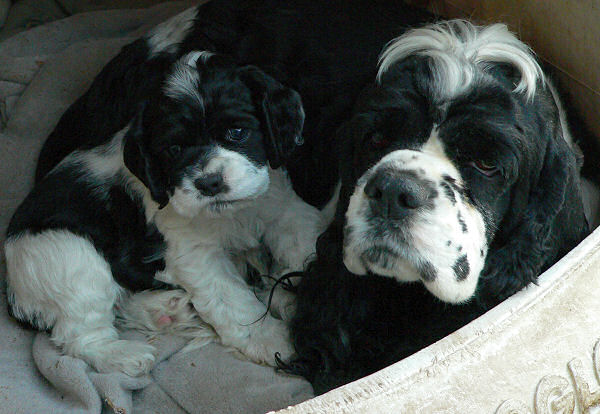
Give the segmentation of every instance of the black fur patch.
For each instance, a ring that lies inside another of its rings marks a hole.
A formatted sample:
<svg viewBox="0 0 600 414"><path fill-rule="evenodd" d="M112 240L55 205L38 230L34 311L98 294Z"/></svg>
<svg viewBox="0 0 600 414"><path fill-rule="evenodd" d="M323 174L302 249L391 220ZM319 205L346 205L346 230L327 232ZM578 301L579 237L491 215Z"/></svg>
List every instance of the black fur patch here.
<svg viewBox="0 0 600 414"><path fill-rule="evenodd" d="M457 204L456 203L456 198L454 192L451 187L447 182L441 182L440 184L444 192L444 193L451 203L453 205Z"/></svg>
<svg viewBox="0 0 600 414"><path fill-rule="evenodd" d="M461 212L459 211L457 214L457 219L461 227L461 229L463 233L467 233L468 232L468 228L465 222Z"/></svg>
<svg viewBox="0 0 600 414"><path fill-rule="evenodd" d="M466 279L468 275L470 270L470 266L466 255L460 256L452 267L457 281L462 281Z"/></svg>
<svg viewBox="0 0 600 414"><path fill-rule="evenodd" d="M115 133L123 128L133 118L139 103L153 95L160 89L171 66L178 56L166 53L160 53L151 59L148 59L150 51L145 39L140 39L122 48L121 52L107 64L94 80L89 90L68 108L44 144L39 156L35 177L37 183L65 157L74 150L80 148L90 148L108 142Z"/></svg>
<svg viewBox="0 0 600 414"><path fill-rule="evenodd" d="M431 263L427 262L422 264L421 264L419 268L419 272L424 282L433 282L437 277L437 272L436 270Z"/></svg>
<svg viewBox="0 0 600 414"><path fill-rule="evenodd" d="M298 357L283 369L307 377L314 387L315 393L319 394L374 372L414 353L448 334L478 316L479 312L474 304L453 306L450 312L448 305L435 298L419 283L399 283L390 278L372 275L365 277L350 274L337 264L313 263L301 279L298 291L298 310L291 324L292 337Z"/></svg>

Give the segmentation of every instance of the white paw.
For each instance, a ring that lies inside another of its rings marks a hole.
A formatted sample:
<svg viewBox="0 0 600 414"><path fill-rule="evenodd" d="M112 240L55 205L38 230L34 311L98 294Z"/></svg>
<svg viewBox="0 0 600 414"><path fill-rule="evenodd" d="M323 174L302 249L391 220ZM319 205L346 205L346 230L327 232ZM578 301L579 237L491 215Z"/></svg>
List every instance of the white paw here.
<svg viewBox="0 0 600 414"><path fill-rule="evenodd" d="M258 294L259 298L266 306L269 305L269 310L272 315L277 318L289 322L295 313L296 307L296 294L285 289L278 285L275 289L271 297L271 288L262 290ZM268 303L270 298L270 304Z"/></svg>
<svg viewBox="0 0 600 414"><path fill-rule="evenodd" d="M273 312L278 318L288 322L292 319L295 314L296 310L296 294L289 291L283 290L278 292L277 298L272 304L273 308Z"/></svg>
<svg viewBox="0 0 600 414"><path fill-rule="evenodd" d="M136 341L128 340L119 340L98 346L98 351L91 357L92 361L90 361L99 372L112 372L119 371L131 376L138 376L148 373L153 366L155 361L155 348L151 345Z"/></svg>
<svg viewBox="0 0 600 414"><path fill-rule="evenodd" d="M145 291L134 294L123 303L118 314L118 321L121 328L137 329L149 335L160 333L180 333L188 329L199 328L204 325L191 305L190 296L186 291L178 290L165 290Z"/></svg>
<svg viewBox="0 0 600 414"><path fill-rule="evenodd" d="M276 353L282 361L288 361L294 353L294 350L291 341L289 331L285 322L267 316L265 320L257 322L252 328L251 333L246 345L241 350L244 355L255 362L272 366L277 366L276 361Z"/></svg>

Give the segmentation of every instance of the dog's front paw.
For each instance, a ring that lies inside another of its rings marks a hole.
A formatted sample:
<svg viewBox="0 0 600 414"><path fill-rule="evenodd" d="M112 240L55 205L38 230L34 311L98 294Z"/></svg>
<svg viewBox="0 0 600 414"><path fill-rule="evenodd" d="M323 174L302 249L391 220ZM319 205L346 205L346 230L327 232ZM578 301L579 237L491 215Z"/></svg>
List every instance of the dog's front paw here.
<svg viewBox="0 0 600 414"><path fill-rule="evenodd" d="M155 361L155 355L156 349L152 346L148 344L131 340L117 340L103 345L99 345L97 350L90 356L89 360L96 369L100 372L112 372L119 371L131 376L139 376L148 373L153 366Z"/></svg>
<svg viewBox="0 0 600 414"><path fill-rule="evenodd" d="M253 327L247 343L242 351L245 356L255 362L272 366L277 366L277 357L284 361L289 361L294 353L293 347L291 343L290 334L286 323L280 320L268 316L264 321L258 322Z"/></svg>
<svg viewBox="0 0 600 414"><path fill-rule="evenodd" d="M284 321L290 321L295 313L296 307L296 294L293 292L288 290L280 285L275 286L258 292L258 296L262 303L266 305L273 316Z"/></svg>

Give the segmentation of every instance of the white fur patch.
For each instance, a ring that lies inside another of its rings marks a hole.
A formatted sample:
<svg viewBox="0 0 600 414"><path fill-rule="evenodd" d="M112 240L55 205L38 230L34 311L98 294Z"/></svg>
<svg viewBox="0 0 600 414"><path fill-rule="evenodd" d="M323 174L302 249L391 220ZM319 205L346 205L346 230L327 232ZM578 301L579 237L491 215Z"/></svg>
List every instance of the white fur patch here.
<svg viewBox="0 0 600 414"><path fill-rule="evenodd" d="M14 304L13 311L16 317L23 320L35 320L40 327L52 327L51 340L68 354L83 359L101 372L121 371L134 376L148 372L154 362L154 347L140 342L120 340L113 324L114 318L113 307L123 291L114 280L109 265L98 253L90 241L66 231L58 230L48 230L36 235L24 234L8 239L5 246L7 262L7 276L8 294Z"/></svg>
<svg viewBox="0 0 600 414"><path fill-rule="evenodd" d="M249 194L257 194L255 198L232 209L223 210L220 214L214 214L208 209L201 209L196 215L189 217L180 213L172 202L154 214L153 220L165 238L168 248L165 256L167 267L157 278L163 281L180 285L191 294L191 301L203 320L212 326L224 345L233 347L252 360L260 363L275 364L274 353L279 352L285 360L292 352L286 324L267 314L265 305L258 300L252 289L248 286L237 262L247 252L252 256L262 243L271 251L277 268L293 271L301 269L308 256L314 252L316 239L331 218L331 208L327 209L328 216L302 201L293 191L286 173L280 170L269 170L266 177L258 180L251 172L245 170L245 156L220 148L217 154L206 164L205 173L221 172L234 189L231 197L245 197Z"/></svg>
<svg viewBox="0 0 600 414"><path fill-rule="evenodd" d="M487 26L476 26L466 20L450 20L411 30L389 43L379 58L379 68L377 79L380 80L384 73L394 64L412 55L426 56L432 59L431 69L434 77L434 89L438 100L443 101L459 95L467 90L479 72L484 72L491 63L506 63L516 68L521 75L521 80L515 87L515 92L525 92L528 99L533 99L538 81L544 82L544 75L530 48L509 31L505 24L495 24Z"/></svg>
<svg viewBox="0 0 600 414"><path fill-rule="evenodd" d="M187 54L180 58L174 65L172 72L165 80L164 93L168 96L174 99L191 98L195 99L200 107L204 109L204 100L199 91L200 75L198 71L196 63L198 59L207 59L211 54L210 52L200 51L202 52L195 51Z"/></svg>
<svg viewBox="0 0 600 414"><path fill-rule="evenodd" d="M224 212L237 210L245 206L250 202L266 192L269 186L269 175L267 166L257 166L246 157L240 153L217 146L208 156L208 161L202 169L199 163L198 167L190 168L180 183L175 189L170 198L170 203L180 215L190 218L198 215L202 211L218 215ZM194 186L194 180L212 174L220 174L228 190L213 196L205 196Z"/></svg>
<svg viewBox="0 0 600 414"><path fill-rule="evenodd" d="M158 25L147 34L146 37L151 53L150 58L162 52L176 53L178 47L192 27L198 12L198 7L192 7L178 14L166 21Z"/></svg>
<svg viewBox="0 0 600 414"><path fill-rule="evenodd" d="M434 128L430 138L420 151L400 150L389 153L359 179L346 212L346 234L344 242L344 262L348 270L356 274L365 274L369 271L405 282L421 280L429 291L442 300L454 303L466 301L474 294L479 275L483 267L487 250L483 215L456 191L449 186L454 195L453 202L445 194L446 177L451 177L457 187L462 186L462 180L457 169L443 152L443 147ZM437 194L429 208L422 208L415 212L403 230L402 241L398 240L394 231L377 232L369 221L369 201L364 192L365 186L371 177L381 169L392 171L410 171L434 184ZM379 263L366 260L363 254L372 248L383 249L387 252Z"/></svg>

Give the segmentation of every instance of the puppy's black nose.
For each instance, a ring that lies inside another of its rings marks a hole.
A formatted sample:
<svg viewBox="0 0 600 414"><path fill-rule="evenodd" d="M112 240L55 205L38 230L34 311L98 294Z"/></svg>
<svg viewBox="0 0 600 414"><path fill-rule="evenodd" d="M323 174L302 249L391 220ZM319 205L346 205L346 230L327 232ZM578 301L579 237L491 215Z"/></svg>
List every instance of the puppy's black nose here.
<svg viewBox="0 0 600 414"><path fill-rule="evenodd" d="M424 181L418 178L415 174L410 171L396 171L382 170L377 172L367 183L364 188L364 192L371 201L371 208L375 214L384 218L397 219L404 217L411 212L423 206L432 195L433 189Z"/></svg>
<svg viewBox="0 0 600 414"><path fill-rule="evenodd" d="M194 183L195 187L205 196L214 196L224 191L225 186L222 175L217 173L213 173L202 177L195 180Z"/></svg>

